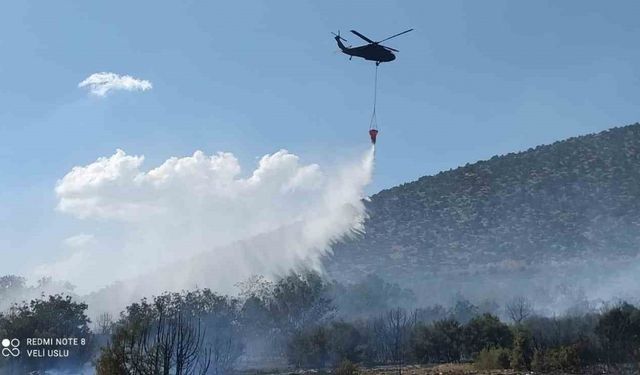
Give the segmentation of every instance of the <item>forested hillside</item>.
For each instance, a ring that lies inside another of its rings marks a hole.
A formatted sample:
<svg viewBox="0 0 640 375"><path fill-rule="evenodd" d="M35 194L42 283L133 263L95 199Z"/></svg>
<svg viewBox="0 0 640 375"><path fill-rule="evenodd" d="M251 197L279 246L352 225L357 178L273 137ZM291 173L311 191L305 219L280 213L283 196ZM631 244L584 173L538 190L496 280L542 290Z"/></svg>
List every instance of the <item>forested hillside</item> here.
<svg viewBox="0 0 640 375"><path fill-rule="evenodd" d="M370 216L366 223L366 234L360 239L336 246L335 255L328 263L329 270L339 278L363 272L373 272L407 280L417 277L431 277L439 273L519 269L544 264L555 264L593 259L627 259L636 257L640 240L640 123L573 138L518 153L502 155L430 176L383 191L373 196L368 204Z"/></svg>

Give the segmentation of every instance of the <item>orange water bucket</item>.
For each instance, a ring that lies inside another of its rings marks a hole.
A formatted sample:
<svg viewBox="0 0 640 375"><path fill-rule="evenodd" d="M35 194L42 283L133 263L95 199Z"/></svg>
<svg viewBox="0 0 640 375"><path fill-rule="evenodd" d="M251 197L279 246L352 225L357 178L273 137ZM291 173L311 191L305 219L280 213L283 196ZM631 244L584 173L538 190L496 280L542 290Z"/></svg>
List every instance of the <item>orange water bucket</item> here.
<svg viewBox="0 0 640 375"><path fill-rule="evenodd" d="M378 130L376 129L370 129L369 132L370 137L372 144L376 145L376 140L378 132Z"/></svg>

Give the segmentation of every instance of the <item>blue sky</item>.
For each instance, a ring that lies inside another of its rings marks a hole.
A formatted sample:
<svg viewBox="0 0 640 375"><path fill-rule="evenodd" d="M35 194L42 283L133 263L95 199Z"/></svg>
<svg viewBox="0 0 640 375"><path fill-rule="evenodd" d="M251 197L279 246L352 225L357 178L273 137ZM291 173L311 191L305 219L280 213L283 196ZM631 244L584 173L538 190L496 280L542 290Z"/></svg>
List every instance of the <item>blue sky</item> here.
<svg viewBox="0 0 640 375"><path fill-rule="evenodd" d="M56 258L60 240L82 231L85 224L56 212L55 183L74 166L88 164L98 157L112 155L116 148L146 157L145 165L152 168L171 156L187 156L198 148L209 154L219 151L233 152L249 172L259 156L285 148L307 161L326 165L337 164L369 147L367 131L371 108L374 64L339 54L330 33L339 29L352 45L361 42L347 31L353 28L376 40L412 27L415 31L387 43L401 51L396 61L380 66L378 106L379 136L375 175L370 193L463 164L569 137L638 121L640 35L639 2L566 1L402 2L339 1L223 2L168 1L50 2L19 1L0 4L0 267L0 273L21 272L37 262ZM101 99L76 86L89 75L103 71L130 75L153 82L153 89L145 92L116 92Z"/></svg>

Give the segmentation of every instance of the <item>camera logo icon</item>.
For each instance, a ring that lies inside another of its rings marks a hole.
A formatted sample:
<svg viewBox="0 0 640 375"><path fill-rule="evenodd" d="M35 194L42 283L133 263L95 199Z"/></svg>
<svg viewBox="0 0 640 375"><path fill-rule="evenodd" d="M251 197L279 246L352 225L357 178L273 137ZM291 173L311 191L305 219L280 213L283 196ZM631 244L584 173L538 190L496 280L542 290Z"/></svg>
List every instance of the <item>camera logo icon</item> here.
<svg viewBox="0 0 640 375"><path fill-rule="evenodd" d="M20 354L20 350L19 348L20 344L20 340L16 338L12 339L6 339L6 338L1 341L2 350L1 351L3 357L18 357Z"/></svg>

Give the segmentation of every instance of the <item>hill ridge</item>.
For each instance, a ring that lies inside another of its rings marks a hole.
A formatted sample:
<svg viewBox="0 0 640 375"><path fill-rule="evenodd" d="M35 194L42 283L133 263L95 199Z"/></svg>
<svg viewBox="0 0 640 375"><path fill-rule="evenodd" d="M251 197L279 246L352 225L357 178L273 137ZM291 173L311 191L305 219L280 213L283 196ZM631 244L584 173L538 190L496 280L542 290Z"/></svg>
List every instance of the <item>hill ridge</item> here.
<svg viewBox="0 0 640 375"><path fill-rule="evenodd" d="M637 257L640 240L640 124L636 123L591 134L578 136L471 163L383 190L373 195L367 205L369 216L365 223L366 233L358 240L345 242L334 246L334 256L328 261L328 270L339 278L347 278L356 273L374 273L425 277L440 273L459 272L473 272L498 264L508 269L552 263L559 264L584 259Z"/></svg>

